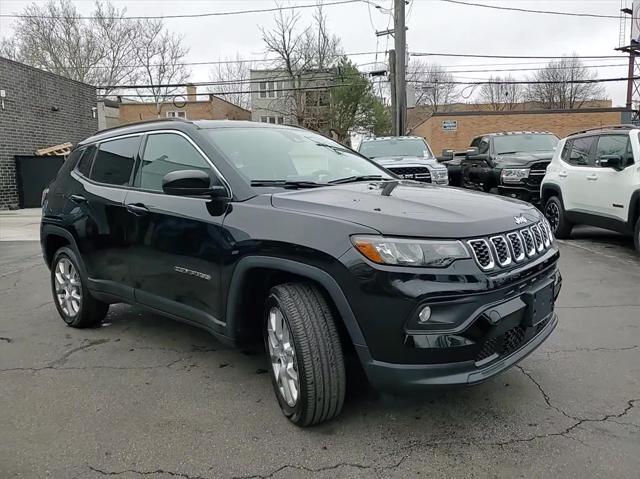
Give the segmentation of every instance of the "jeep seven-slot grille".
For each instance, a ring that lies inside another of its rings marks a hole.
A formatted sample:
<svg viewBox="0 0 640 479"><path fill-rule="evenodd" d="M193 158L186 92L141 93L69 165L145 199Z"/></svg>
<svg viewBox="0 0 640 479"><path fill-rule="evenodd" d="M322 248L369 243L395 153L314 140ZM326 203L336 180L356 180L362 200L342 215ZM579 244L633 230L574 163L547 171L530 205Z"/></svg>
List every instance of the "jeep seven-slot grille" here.
<svg viewBox="0 0 640 479"><path fill-rule="evenodd" d="M495 264L493 260L493 256L490 249L489 244L483 239L469 241L468 243L472 248L475 258L480 267L487 270L493 268Z"/></svg>
<svg viewBox="0 0 640 479"><path fill-rule="evenodd" d="M470 240L466 243L470 246L477 264L485 271L490 271L497 267L505 268L515 262L517 263L541 254L550 247L553 240L548 228L543 221L530 226L501 235L491 236L488 241L482 238Z"/></svg>
<svg viewBox="0 0 640 479"><path fill-rule="evenodd" d="M425 182L431 182L431 175L427 167L389 167L388 169L394 173L402 178L415 180Z"/></svg>
<svg viewBox="0 0 640 479"><path fill-rule="evenodd" d="M507 242L503 236L495 236L490 239L494 247L496 253L497 261L500 266L508 266L511 262L511 255L508 247Z"/></svg>
<svg viewBox="0 0 640 479"><path fill-rule="evenodd" d="M513 259L517 262L523 261L526 256L524 248L523 241L520 235L516 231L511 233L507 234L507 236L511 249L513 255Z"/></svg>

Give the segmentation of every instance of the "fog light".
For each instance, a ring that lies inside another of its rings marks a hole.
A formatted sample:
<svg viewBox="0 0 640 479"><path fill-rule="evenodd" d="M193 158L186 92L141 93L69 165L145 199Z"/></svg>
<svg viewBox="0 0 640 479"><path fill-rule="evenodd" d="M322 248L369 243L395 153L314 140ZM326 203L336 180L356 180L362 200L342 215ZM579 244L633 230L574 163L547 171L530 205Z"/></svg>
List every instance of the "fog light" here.
<svg viewBox="0 0 640 479"><path fill-rule="evenodd" d="M431 309L428 305L421 310L419 314L419 318L418 322L421 324L425 324L426 323L430 320L431 314Z"/></svg>

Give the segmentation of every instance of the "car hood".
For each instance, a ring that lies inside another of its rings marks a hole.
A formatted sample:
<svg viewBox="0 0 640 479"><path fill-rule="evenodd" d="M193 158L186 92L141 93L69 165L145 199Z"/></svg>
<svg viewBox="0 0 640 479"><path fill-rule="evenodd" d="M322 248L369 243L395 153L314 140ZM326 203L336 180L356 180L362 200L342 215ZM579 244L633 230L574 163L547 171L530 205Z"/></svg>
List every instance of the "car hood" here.
<svg viewBox="0 0 640 479"><path fill-rule="evenodd" d="M555 151L546 151L542 152L528 153L524 152L505 154L496 156L494 161L498 167L517 166L527 166L540 161L550 162Z"/></svg>
<svg viewBox="0 0 640 479"><path fill-rule="evenodd" d="M435 158L428 158L416 156L390 156L388 157L378 157L371 159L376 163L386 168L401 167L411 165L420 165L429 166L433 168L442 168L442 167Z"/></svg>
<svg viewBox="0 0 640 479"><path fill-rule="evenodd" d="M442 238L464 238L488 235L516 229L515 217L523 216L531 223L542 218L533 206L517 200L461 189L407 181L370 182L364 182L272 194L272 205L277 208L330 217L366 226L386 235Z"/></svg>

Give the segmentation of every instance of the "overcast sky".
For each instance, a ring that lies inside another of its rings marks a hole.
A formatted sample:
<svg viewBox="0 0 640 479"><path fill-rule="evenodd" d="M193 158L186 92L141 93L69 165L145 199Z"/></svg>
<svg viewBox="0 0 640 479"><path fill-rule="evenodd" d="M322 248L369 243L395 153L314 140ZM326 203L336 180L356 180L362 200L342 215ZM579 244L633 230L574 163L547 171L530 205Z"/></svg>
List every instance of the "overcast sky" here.
<svg viewBox="0 0 640 479"><path fill-rule="evenodd" d="M407 42L410 51L474 54L509 55L561 55L575 52L580 55L612 55L619 42L619 20L610 18L584 18L501 11L446 3L439 0L412 0L407 8L408 16ZM273 24L273 13L256 13L233 16L164 20L168 28L183 35L185 44L190 48L187 61L212 61L235 56L236 52L246 58L265 58L259 27L270 28ZM374 31L386 29L390 20L390 15L363 2L325 7L329 29L340 38L345 52L359 52L378 51L377 60L384 60L385 52L394 41L375 37ZM112 0L118 8L126 7L128 15L160 15L241 10L276 6L274 0ZM509 0L498 1L478 0L477 3L547 10L619 15L620 0ZM545 63L532 60L501 60L439 57L432 60L453 70L516 68L538 67ZM620 53L620 59L584 60L587 65L619 65L595 69L599 77L625 77L627 72L626 59ZM607 93L617 106L624 105L626 85L622 82L606 85ZM0 0L0 13L18 13L31 1L15 0ZM210 66L192 67L192 81L210 80ZM458 80L486 79L491 73L476 72L453 73ZM0 18L0 36L11 36L13 19ZM93 9L93 0L72 0L83 14L90 14ZM301 9L301 27L310 22L313 9ZM363 64L374 61L375 55L351 56L356 63ZM392 0L370 0L387 9L392 6ZM294 0L284 4L313 4L314 0ZM517 78L523 78L531 72L510 72Z"/></svg>

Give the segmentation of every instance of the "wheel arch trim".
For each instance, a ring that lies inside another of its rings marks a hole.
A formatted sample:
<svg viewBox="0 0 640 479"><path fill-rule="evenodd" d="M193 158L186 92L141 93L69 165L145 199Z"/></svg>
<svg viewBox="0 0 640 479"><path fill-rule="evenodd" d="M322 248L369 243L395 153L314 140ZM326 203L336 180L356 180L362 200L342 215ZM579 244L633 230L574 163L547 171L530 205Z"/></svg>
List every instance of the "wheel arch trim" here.
<svg viewBox="0 0 640 479"><path fill-rule="evenodd" d="M324 288L336 307L341 316L343 322L354 345L359 346L366 346L363 334L346 297L341 288L334 278L325 271L317 267L287 259L265 256L249 256L240 260L234 270L229 286L226 305L226 320L228 333L233 335L238 322L236 306L240 303L241 283L252 268L266 268L293 274L304 277L316 282Z"/></svg>
<svg viewBox="0 0 640 479"><path fill-rule="evenodd" d="M549 182L542 185L540 193L541 201L545 198L545 193L549 192L554 193L550 196L558 196L564 207L564 202L563 200L561 187L558 184ZM544 203L540 205L544 208Z"/></svg>

